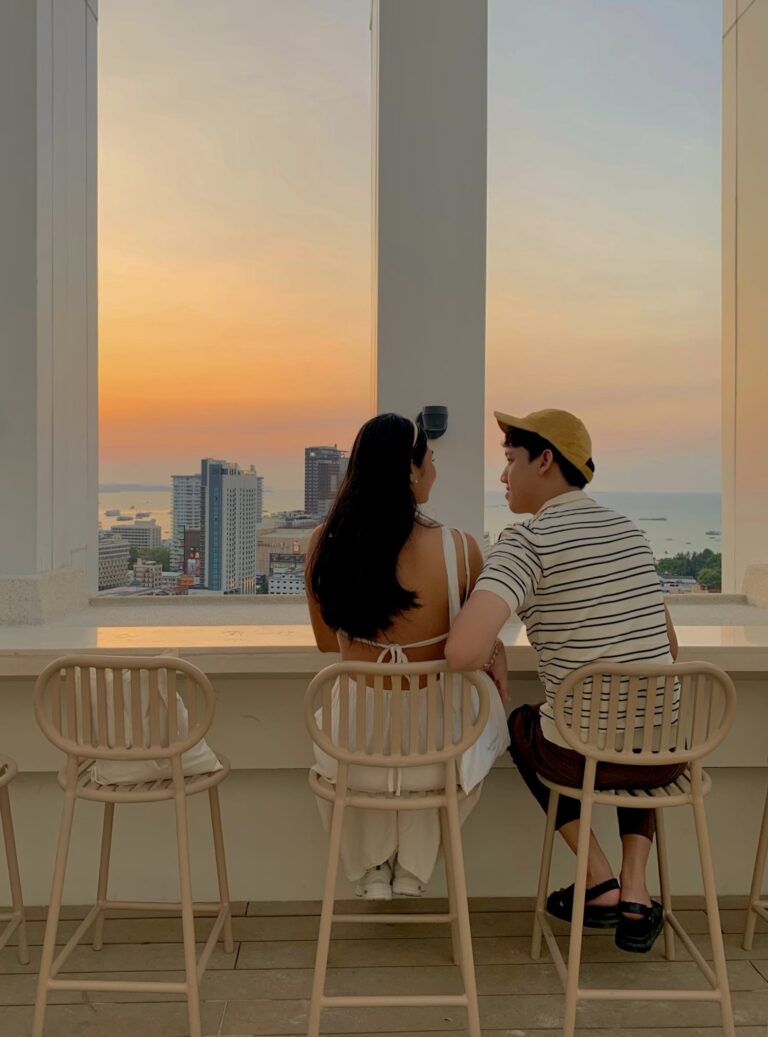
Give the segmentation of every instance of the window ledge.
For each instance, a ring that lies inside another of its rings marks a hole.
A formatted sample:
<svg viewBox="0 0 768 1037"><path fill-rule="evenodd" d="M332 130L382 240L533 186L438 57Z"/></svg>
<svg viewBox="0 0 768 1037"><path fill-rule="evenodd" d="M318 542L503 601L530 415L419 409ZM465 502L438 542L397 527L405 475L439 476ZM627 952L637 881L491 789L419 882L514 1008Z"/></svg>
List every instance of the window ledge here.
<svg viewBox="0 0 768 1037"><path fill-rule="evenodd" d="M320 653L315 646L305 601L278 599L230 599L224 596L187 601L170 599L124 600L115 608L115 600L94 599L88 609L42 625L0 627L0 677L34 676L55 656L72 652L124 654L148 654L177 653L212 674L310 675L337 658L332 654ZM742 596L706 595L699 602L669 600L681 647L681 660L706 659L732 672L756 673L768 671L768 610L751 607ZM521 674L536 674L536 658L519 623L509 623L502 632L511 671Z"/></svg>

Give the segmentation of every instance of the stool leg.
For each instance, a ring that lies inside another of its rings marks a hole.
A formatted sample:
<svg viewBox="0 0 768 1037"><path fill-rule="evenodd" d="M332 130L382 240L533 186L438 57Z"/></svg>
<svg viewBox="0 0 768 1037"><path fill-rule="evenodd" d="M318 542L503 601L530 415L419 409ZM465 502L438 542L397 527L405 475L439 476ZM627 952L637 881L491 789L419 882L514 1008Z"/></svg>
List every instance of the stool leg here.
<svg viewBox="0 0 768 1037"><path fill-rule="evenodd" d="M43 1037L43 1033L48 989L58 927L75 804L74 783L76 779L76 769L72 767L72 774L68 764L68 781L72 787L66 790L53 873L52 886L45 930L37 988L32 1033L32 1037Z"/></svg>
<svg viewBox="0 0 768 1037"><path fill-rule="evenodd" d="M174 757L172 762L174 778L180 897L182 923L190 1037L201 1037L200 1010L193 907L190 866L187 806L180 761L180 757Z"/></svg>
<svg viewBox="0 0 768 1037"><path fill-rule="evenodd" d="M18 954L20 963L26 965L30 960L25 916L24 911L17 853L8 786L0 788L0 808L5 846L10 889L12 901L13 913L21 919L18 929Z"/></svg>
<svg viewBox="0 0 768 1037"><path fill-rule="evenodd" d="M757 913L753 907L754 902L760 898L761 888L765 871L766 861L768 857L768 795L767 793L763 815L750 891L743 945L744 950L752 950L757 918Z"/></svg>
<svg viewBox="0 0 768 1037"><path fill-rule="evenodd" d="M452 953L454 964L461 966L460 942L458 926L454 878L452 860L452 849L446 811L445 807L440 807L441 840L443 851L449 909L452 916L451 928L452 948Z"/></svg>
<svg viewBox="0 0 768 1037"><path fill-rule="evenodd" d="M708 829L703 797L699 794L693 796L693 809L699 852L711 943L714 969L721 1001L721 1008L724 1037L735 1037L735 1029L722 932Z"/></svg>
<svg viewBox="0 0 768 1037"><path fill-rule="evenodd" d="M104 806L100 863L97 890L97 905L101 906L106 900L107 896L115 804L111 802L105 802ZM98 913L94 926L93 949L98 952L103 946L103 939L105 912L105 908Z"/></svg>
<svg viewBox="0 0 768 1037"><path fill-rule="evenodd" d="M446 808L452 864L451 870L454 884L454 900L456 908L460 950L460 963L467 1000L468 1030L470 1037L481 1037L476 981L464 866L458 805L455 795L449 796Z"/></svg>
<svg viewBox="0 0 768 1037"><path fill-rule="evenodd" d="M590 833L593 801L591 793L584 791L582 795L573 904L569 941L563 1037L575 1037L576 1019L578 1000L583 931L583 920L585 903ZM592 770L591 785L594 781L595 762L588 759L585 774Z"/></svg>
<svg viewBox="0 0 768 1037"><path fill-rule="evenodd" d="M550 791L544 838L543 844L536 904L534 915L531 948L531 958L536 961L541 959L542 932L539 915L545 908L553 852L556 818L559 800L559 793Z"/></svg>
<svg viewBox="0 0 768 1037"><path fill-rule="evenodd" d="M320 1028L321 1003L324 993L332 925L336 883L340 852L343 818L345 807L344 800L340 798L334 801L330 833L324 890L317 944L307 1032L308 1037L318 1037Z"/></svg>
<svg viewBox="0 0 768 1037"><path fill-rule="evenodd" d="M660 889L662 904L664 911L664 925L665 955L668 961L676 961L675 938L674 931L668 919L672 912L671 891L669 874L668 853L666 834L664 823L664 811L661 807L654 810L656 825L656 842Z"/></svg>
<svg viewBox="0 0 768 1037"><path fill-rule="evenodd" d="M209 789L209 800L214 848L221 905L227 907L227 915L223 930L223 943L226 954L233 953L234 949L230 900L221 817L220 805L218 793L218 786L214 786Z"/></svg>

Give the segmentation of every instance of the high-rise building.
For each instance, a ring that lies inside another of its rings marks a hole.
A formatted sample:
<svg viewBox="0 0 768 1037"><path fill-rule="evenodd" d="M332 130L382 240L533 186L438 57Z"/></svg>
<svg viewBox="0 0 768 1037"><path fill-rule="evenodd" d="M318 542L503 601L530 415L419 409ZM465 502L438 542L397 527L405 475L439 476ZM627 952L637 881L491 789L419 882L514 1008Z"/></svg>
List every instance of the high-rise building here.
<svg viewBox="0 0 768 1037"><path fill-rule="evenodd" d="M305 512L312 515L324 516L328 512L346 470L348 458L346 453L335 446L311 446L305 448Z"/></svg>
<svg viewBox="0 0 768 1037"><path fill-rule="evenodd" d="M149 589L155 589L160 587L162 575L162 567L161 563L145 559L138 559L134 567L134 580Z"/></svg>
<svg viewBox="0 0 768 1037"><path fill-rule="evenodd" d="M201 580L201 530L185 530L183 537L183 548L182 571L185 576L192 579L193 584L199 584Z"/></svg>
<svg viewBox="0 0 768 1037"><path fill-rule="evenodd" d="M126 586L128 582L128 572L130 549L130 545L118 535L100 530L98 537L98 590L103 590Z"/></svg>
<svg viewBox="0 0 768 1037"><path fill-rule="evenodd" d="M171 570L183 570L184 550L184 534L188 531L199 531L201 527L201 474L172 475L172 543L170 555Z"/></svg>
<svg viewBox="0 0 768 1037"><path fill-rule="evenodd" d="M161 548L161 528L154 519L149 519L116 524L110 527L110 532L120 537L132 547L141 548Z"/></svg>
<svg viewBox="0 0 768 1037"><path fill-rule="evenodd" d="M249 471L243 472L238 465L216 459L204 459L201 463L201 545L200 549L202 580L205 587L225 593L255 594L256 560L256 533L262 517L263 481L252 466Z"/></svg>

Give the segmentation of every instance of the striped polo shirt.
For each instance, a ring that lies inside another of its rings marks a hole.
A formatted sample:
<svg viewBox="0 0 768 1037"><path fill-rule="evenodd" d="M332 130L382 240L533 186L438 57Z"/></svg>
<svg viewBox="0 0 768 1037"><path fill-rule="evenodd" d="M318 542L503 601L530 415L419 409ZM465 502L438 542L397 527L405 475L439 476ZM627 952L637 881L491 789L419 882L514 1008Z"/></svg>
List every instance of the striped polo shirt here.
<svg viewBox="0 0 768 1037"><path fill-rule="evenodd" d="M549 500L533 518L507 527L489 553L474 590L490 591L502 598L525 625L530 643L537 652L539 676L545 687L546 700L541 709L542 733L550 740L563 745L553 720L553 705L556 689L569 672L595 661L671 663L663 597L650 545L641 531L626 517L597 503L579 489Z"/></svg>

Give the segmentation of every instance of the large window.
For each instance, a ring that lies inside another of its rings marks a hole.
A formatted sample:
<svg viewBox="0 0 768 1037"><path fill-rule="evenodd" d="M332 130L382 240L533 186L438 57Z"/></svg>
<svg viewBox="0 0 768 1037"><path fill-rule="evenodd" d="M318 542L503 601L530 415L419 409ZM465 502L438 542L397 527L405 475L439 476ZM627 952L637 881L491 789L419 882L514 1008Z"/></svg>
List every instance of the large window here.
<svg viewBox="0 0 768 1037"><path fill-rule="evenodd" d="M370 301L370 45L368 5L357 0L225 0L214 5L207 0L101 0L99 29L100 365L100 520L105 532L123 518L160 523L166 547L171 536L171 475L200 474L202 458L224 459L263 478L263 514L304 509L305 447L337 445L344 450L371 408ZM178 488L191 502L197 490L191 485Z"/></svg>
<svg viewBox="0 0 768 1037"><path fill-rule="evenodd" d="M489 129L487 407L518 414L549 406L568 408L583 417L592 433L597 473L593 486L598 494L642 522L658 557L710 547L719 552L720 504L720 155L721 5L718 0L537 0L536 4L491 0L489 15ZM509 518L497 489L500 465L499 432L490 419L486 449L487 528L493 539Z"/></svg>

